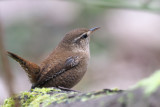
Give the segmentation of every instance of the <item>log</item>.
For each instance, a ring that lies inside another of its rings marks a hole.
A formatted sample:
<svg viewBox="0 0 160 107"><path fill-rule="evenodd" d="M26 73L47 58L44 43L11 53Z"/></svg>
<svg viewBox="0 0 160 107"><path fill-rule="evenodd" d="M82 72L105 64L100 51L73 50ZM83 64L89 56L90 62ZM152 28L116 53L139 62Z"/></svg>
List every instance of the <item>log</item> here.
<svg viewBox="0 0 160 107"><path fill-rule="evenodd" d="M26 107L160 107L160 71L158 71L154 73L154 74L147 78L139 82L134 86L131 88L127 90L111 89L103 89L99 91L87 92L87 93L72 91L74 90L63 90L56 88L36 88L30 91L21 92L21 93L13 97L9 98L4 101L3 107L14 107L14 102L18 100L19 101L21 102L21 106Z"/></svg>

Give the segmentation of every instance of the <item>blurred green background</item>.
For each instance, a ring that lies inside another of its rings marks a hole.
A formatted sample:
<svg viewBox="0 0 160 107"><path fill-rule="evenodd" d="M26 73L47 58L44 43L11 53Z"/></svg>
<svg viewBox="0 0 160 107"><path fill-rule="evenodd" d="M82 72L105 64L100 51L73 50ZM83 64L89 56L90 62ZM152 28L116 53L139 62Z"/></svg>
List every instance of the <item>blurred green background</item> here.
<svg viewBox="0 0 160 107"><path fill-rule="evenodd" d="M105 88L112 88L127 89L143 78L147 77L160 67L160 0L77 0L73 1L69 0L37 1L32 1L0 1L0 21L3 25L5 34L4 37L4 42L7 50L17 54L26 59L38 64L52 51L67 32L76 28L83 28L102 27L92 36L90 46L91 54L91 58L87 72L83 79L73 89L84 91L94 91ZM18 63L9 58L13 75L14 75L14 90L18 93L21 91L30 90L31 85L24 71ZM4 82L4 77L1 73L0 78L0 104L8 95Z"/></svg>

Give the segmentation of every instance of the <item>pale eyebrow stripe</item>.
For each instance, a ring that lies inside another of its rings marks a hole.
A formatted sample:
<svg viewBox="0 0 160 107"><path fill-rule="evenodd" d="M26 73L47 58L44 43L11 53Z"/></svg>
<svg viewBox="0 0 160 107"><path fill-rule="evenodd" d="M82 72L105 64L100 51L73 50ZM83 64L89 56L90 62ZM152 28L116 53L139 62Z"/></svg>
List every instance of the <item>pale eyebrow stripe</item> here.
<svg viewBox="0 0 160 107"><path fill-rule="evenodd" d="M74 39L74 43L75 42L79 39L85 34L86 34L86 32L82 34L78 37Z"/></svg>

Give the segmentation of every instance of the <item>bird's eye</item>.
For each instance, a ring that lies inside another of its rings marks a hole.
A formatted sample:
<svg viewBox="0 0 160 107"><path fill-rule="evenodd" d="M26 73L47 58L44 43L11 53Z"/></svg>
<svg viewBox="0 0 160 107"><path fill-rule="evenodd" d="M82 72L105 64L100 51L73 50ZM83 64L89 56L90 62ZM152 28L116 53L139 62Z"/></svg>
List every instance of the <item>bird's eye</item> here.
<svg viewBox="0 0 160 107"><path fill-rule="evenodd" d="M87 38L89 36L87 34L83 34L82 37L83 38Z"/></svg>
<svg viewBox="0 0 160 107"><path fill-rule="evenodd" d="M81 35L73 40L74 43L87 38L88 37L87 33L85 33Z"/></svg>

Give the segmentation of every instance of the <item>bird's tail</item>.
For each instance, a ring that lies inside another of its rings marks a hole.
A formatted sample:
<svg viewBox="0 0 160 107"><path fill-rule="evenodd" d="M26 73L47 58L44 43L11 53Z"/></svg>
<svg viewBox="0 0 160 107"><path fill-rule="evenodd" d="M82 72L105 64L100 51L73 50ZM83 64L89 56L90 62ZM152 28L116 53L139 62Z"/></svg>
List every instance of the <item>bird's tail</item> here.
<svg viewBox="0 0 160 107"><path fill-rule="evenodd" d="M10 52L7 52L9 56L18 62L22 67L28 75L29 79L32 84L35 84L37 82L39 73L40 71L40 67L36 64L26 60L15 54Z"/></svg>

